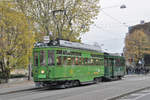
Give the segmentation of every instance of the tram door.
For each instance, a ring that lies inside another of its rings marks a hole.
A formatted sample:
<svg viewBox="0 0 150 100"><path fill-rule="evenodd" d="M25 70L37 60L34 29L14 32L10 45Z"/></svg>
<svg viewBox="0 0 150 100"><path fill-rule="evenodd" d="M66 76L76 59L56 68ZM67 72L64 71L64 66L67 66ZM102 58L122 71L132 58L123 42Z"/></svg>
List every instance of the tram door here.
<svg viewBox="0 0 150 100"><path fill-rule="evenodd" d="M112 77L113 75L113 60L110 58L105 58L105 76L108 77Z"/></svg>
<svg viewBox="0 0 150 100"><path fill-rule="evenodd" d="M109 58L109 62L110 70L110 76L113 77L114 75L114 63L113 65L114 62L112 58Z"/></svg>

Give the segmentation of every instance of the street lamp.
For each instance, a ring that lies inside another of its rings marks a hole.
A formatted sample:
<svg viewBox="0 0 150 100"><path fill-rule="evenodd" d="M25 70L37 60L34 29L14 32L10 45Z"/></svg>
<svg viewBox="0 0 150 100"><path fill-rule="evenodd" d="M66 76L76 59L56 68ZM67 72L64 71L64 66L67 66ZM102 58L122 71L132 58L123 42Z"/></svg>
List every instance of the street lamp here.
<svg viewBox="0 0 150 100"><path fill-rule="evenodd" d="M122 9L126 8L126 5L124 4L123 3L120 7L120 9Z"/></svg>
<svg viewBox="0 0 150 100"><path fill-rule="evenodd" d="M116 7L120 7L120 9L124 9L127 8L125 4L121 4L123 5L115 5L107 7L101 8L101 10L106 9L115 8Z"/></svg>
<svg viewBox="0 0 150 100"><path fill-rule="evenodd" d="M125 24L127 23L122 23L121 21L116 18L115 18L103 10L103 9L107 9L106 8L102 8L101 10L105 15L109 17L113 20L119 23L120 24L121 24L126 27L130 27L127 25ZM124 4L120 5L116 5L108 7L107 8L121 7L119 8L121 9L125 9L126 7L126 5Z"/></svg>

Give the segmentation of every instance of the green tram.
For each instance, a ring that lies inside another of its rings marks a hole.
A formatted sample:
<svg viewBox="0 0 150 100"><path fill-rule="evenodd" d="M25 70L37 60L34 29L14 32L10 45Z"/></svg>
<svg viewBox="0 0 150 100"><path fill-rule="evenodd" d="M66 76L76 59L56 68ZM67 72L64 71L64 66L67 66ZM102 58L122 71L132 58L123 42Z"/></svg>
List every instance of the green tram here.
<svg viewBox="0 0 150 100"><path fill-rule="evenodd" d="M104 53L100 51L100 48L89 45L81 44L82 43L77 43L61 40L60 40L56 42L52 42L48 44L41 43L36 45L34 49L33 50L33 66L32 70L34 82L39 86L39 85L46 86L60 85L64 87L78 86L78 85L87 83L92 82L97 83L103 80L104 79L120 78L125 75L125 71L124 58L120 56L114 56Z"/></svg>

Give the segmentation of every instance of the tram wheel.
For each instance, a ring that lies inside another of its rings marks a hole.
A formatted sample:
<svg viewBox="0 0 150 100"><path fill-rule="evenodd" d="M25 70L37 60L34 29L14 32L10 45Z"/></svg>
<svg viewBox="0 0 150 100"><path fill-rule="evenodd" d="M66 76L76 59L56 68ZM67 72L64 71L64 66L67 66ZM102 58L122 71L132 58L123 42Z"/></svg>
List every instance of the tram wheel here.
<svg viewBox="0 0 150 100"><path fill-rule="evenodd" d="M94 83L98 84L98 83L102 82L102 78L95 78L94 81Z"/></svg>
<svg viewBox="0 0 150 100"><path fill-rule="evenodd" d="M76 80L74 82L73 80L73 84L74 88L75 86L79 86L80 84L80 82Z"/></svg>

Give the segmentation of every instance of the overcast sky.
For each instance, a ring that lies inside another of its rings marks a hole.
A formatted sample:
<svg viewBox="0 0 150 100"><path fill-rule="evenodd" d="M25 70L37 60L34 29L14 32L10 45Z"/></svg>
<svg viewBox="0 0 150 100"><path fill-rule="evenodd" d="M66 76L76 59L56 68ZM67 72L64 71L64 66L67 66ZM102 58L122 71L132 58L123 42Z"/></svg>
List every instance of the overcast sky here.
<svg viewBox="0 0 150 100"><path fill-rule="evenodd" d="M91 25L90 32L89 32L84 35L82 35L82 42L88 44L92 44L96 41L99 45L103 45L102 48L107 50L107 52L122 53L123 51L124 43L124 39L128 31L128 27L134 25L139 24L141 20L145 20L143 21L148 22L150 21L150 0L100 0L101 9L97 19L94 25ZM119 9L122 4L125 4L127 8L123 9Z"/></svg>

